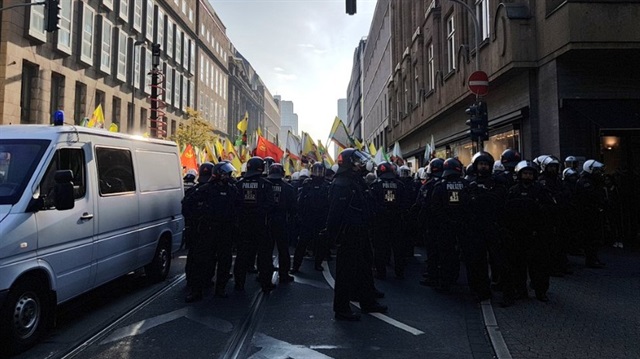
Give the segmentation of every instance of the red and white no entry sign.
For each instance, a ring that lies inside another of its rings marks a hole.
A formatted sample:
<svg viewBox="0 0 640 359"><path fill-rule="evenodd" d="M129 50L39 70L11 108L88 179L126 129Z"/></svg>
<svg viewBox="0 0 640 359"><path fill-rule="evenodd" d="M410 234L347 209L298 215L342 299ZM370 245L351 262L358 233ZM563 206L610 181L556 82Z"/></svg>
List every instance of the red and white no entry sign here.
<svg viewBox="0 0 640 359"><path fill-rule="evenodd" d="M469 77L468 86L471 92L477 95L482 96L488 94L488 84L489 86L488 76L485 72L481 71L474 71Z"/></svg>

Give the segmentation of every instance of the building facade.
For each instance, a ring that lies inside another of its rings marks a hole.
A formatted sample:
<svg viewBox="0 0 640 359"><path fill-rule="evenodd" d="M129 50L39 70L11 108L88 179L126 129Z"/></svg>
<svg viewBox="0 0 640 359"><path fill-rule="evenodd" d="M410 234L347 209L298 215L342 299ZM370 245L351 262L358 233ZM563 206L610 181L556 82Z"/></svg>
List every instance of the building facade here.
<svg viewBox="0 0 640 359"><path fill-rule="evenodd" d="M345 125L346 125L351 135L359 140L363 140L362 129L363 110L362 112L363 70L362 66L363 62L363 57L367 41L366 38L361 40L354 51L352 72L347 90L347 117Z"/></svg>
<svg viewBox="0 0 640 359"><path fill-rule="evenodd" d="M279 144L281 138L280 135L280 129L281 123L279 101L275 99L269 90L265 86L264 91L264 100L265 122L263 130L263 136L272 143Z"/></svg>
<svg viewBox="0 0 640 359"><path fill-rule="evenodd" d="M282 100L280 96L276 94L275 99L279 102L280 108L281 121L280 134L280 144L283 149L286 144L287 136L287 132L291 131L294 135L299 136L298 129L298 115L294 111L294 105L293 101Z"/></svg>
<svg viewBox="0 0 640 359"><path fill-rule="evenodd" d="M244 117L246 113L248 119L247 135L252 136L256 131L258 127L263 128L265 124L264 93L264 85L260 78L247 59L245 59L232 45L231 54L229 60L229 110L228 108L229 118L227 132L230 137L234 138L240 134L237 125Z"/></svg>
<svg viewBox="0 0 640 359"><path fill-rule="evenodd" d="M482 98L488 105L490 136L484 148L497 157L506 148L519 149L527 159L542 154L551 154L562 158L572 155L603 160L610 173L621 167L631 168L638 177L640 153L640 85L634 79L638 74L637 64L640 60L640 3L624 1L518 1L502 3L485 0L465 1L473 8L479 23L479 46L471 14L460 5L448 0L429 0L425 1L391 1L392 51L393 74L388 86L390 115L386 143L388 147L398 140L406 155L423 164L422 153L433 135L439 157L457 156L468 164L473 153L465 109L477 99L469 90L467 81L470 74L478 69L487 73L490 81L488 94Z"/></svg>

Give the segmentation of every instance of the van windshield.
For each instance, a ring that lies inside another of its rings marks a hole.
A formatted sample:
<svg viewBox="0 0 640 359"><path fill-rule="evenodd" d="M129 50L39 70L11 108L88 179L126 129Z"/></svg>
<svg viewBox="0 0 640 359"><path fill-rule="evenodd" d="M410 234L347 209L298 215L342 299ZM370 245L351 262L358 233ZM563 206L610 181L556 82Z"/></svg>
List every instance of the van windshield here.
<svg viewBox="0 0 640 359"><path fill-rule="evenodd" d="M49 140L34 140L0 139L0 205L7 204L13 205L19 200L22 194L47 148L50 142Z"/></svg>

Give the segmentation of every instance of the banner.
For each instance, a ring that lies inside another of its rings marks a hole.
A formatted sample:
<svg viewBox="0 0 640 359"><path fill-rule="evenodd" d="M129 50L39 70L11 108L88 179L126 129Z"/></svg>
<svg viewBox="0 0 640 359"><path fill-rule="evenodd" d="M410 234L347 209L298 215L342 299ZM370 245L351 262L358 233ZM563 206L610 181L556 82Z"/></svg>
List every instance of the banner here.
<svg viewBox="0 0 640 359"><path fill-rule="evenodd" d="M301 149L302 147L300 138L299 138L290 131L288 131L287 135L286 144L285 148L291 157L292 158L296 160L299 160L301 156Z"/></svg>
<svg viewBox="0 0 640 359"><path fill-rule="evenodd" d="M238 123L237 128L240 132L242 134L246 134L246 133L248 126L248 112L245 112L245 114L242 120Z"/></svg>
<svg viewBox="0 0 640 359"><path fill-rule="evenodd" d="M239 172L241 168L242 164L236 151L231 141L227 139L225 139L225 153L226 157L222 159L224 159L228 160L236 169Z"/></svg>
<svg viewBox="0 0 640 359"><path fill-rule="evenodd" d="M198 165L195 151L191 144L187 144L187 145L180 158L181 164L183 168L186 168L186 170L193 169L197 171L198 171Z"/></svg>
<svg viewBox="0 0 640 359"><path fill-rule="evenodd" d="M348 132L346 127L340 118L336 116L334 122L330 131L329 138L335 142L340 146L346 148L354 146L354 142Z"/></svg>
<svg viewBox="0 0 640 359"><path fill-rule="evenodd" d="M308 133L304 132L302 134L302 148L301 159L302 163L308 163L312 164L321 160L321 155L319 154L317 146L314 141Z"/></svg>
<svg viewBox="0 0 640 359"><path fill-rule="evenodd" d="M89 121L87 125L87 127L105 128L104 127L105 120L101 104L99 104L95 109L90 120Z"/></svg>
<svg viewBox="0 0 640 359"><path fill-rule="evenodd" d="M273 158L277 162L281 162L284 152L276 145L269 141L265 138L261 136L258 136L256 151L255 152L257 156L264 158L269 156Z"/></svg>

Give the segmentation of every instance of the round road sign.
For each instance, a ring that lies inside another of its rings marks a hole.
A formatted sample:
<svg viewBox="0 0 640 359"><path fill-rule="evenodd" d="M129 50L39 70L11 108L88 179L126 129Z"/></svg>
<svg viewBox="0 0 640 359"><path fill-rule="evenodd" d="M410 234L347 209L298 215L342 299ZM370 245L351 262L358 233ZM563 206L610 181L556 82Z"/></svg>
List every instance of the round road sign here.
<svg viewBox="0 0 640 359"><path fill-rule="evenodd" d="M469 76L468 85L469 90L474 94L482 96L488 94L488 87L489 83L487 74L482 71L475 71Z"/></svg>

